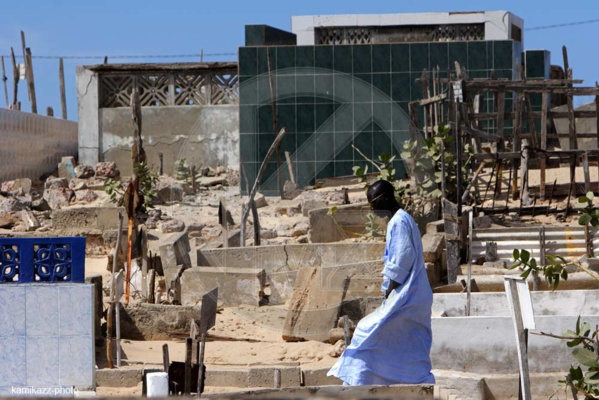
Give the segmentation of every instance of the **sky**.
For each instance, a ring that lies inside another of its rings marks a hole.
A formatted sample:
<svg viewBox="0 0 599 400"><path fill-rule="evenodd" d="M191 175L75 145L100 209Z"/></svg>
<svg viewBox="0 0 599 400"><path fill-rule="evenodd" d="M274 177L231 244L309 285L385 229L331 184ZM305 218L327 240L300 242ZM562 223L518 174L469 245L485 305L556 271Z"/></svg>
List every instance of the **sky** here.
<svg viewBox="0 0 599 400"><path fill-rule="evenodd" d="M576 79L584 79L584 85L593 86L599 79L598 22L584 24L579 22L599 19L599 0L575 0L568 2L553 0L477 0L344 0L253 0L206 1L198 0L25 0L14 1L2 0L0 11L0 54L5 56L7 76L12 76L9 57L11 45L17 55L21 54L20 30L25 32L27 46L32 49L38 113L45 113L46 107L53 107L56 116L60 114L58 58L37 58L65 56L65 75L68 116L70 120L77 120L76 77L76 66L102 63L105 55L111 63L146 62L182 62L199 61L199 57L151 58L117 58L128 55L148 56L190 55L204 53L204 61L236 61L238 47L244 45L244 25L249 24L265 24L286 30L291 30L291 16L304 15L408 13L446 11L510 11L524 19L524 50L550 49L552 64L563 65L561 46L567 45L570 65ZM25 81L19 83L19 96L25 112L30 110ZM572 26L527 31L527 29L569 23L580 23ZM0 106L5 107L4 90L0 88ZM577 105L590 99L577 98ZM9 95L12 100L12 85L9 85ZM95 57L91 58L70 58L66 57Z"/></svg>

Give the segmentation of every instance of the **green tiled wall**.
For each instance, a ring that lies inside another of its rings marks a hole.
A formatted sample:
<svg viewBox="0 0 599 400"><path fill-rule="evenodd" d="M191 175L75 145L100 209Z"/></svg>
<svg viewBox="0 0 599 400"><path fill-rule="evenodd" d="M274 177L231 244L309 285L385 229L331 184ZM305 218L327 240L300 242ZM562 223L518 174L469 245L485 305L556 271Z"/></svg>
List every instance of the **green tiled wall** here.
<svg viewBox="0 0 599 400"><path fill-rule="evenodd" d="M408 102L422 97L422 86L416 79L421 78L423 68L430 70L439 65L442 77L446 77L448 69L454 70L454 60L466 67L471 77L488 77L493 69L498 77L513 78L515 65L520 62L521 49L518 42L508 41L467 42L326 46L289 46L245 47L239 48L240 102L240 150L241 162L251 185L274 137L271 90L274 94L278 127L286 127L287 133L281 145L281 154L288 150L293 156L295 174L301 186L314 184L318 178L351 175L353 164L366 165L366 161L351 146L352 142L369 158L374 159L384 151L399 156L399 147L408 137ZM263 193L277 194L276 161L274 157L269 164L260 188ZM400 176L405 173L403 161L397 160L396 168ZM286 164L281 156L283 180L289 179ZM483 102L483 110L494 107L487 95ZM270 59L273 86L268 75ZM248 191L242 181L242 192Z"/></svg>

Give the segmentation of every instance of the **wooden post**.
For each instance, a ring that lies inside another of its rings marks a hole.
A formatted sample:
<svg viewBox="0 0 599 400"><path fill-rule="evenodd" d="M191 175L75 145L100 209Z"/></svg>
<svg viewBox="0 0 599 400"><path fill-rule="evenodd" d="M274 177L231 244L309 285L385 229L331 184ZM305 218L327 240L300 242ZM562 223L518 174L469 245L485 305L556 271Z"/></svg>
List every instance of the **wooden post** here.
<svg viewBox="0 0 599 400"><path fill-rule="evenodd" d="M447 254L447 269L448 283L453 285L457 280L457 275L460 264L460 252L461 232L459 227L459 223L457 205L443 198L443 214L445 230L445 235Z"/></svg>
<svg viewBox="0 0 599 400"><path fill-rule="evenodd" d="M170 363L169 356L168 344L165 343L162 347L163 355L163 364L164 372L166 372L168 373Z"/></svg>
<svg viewBox="0 0 599 400"><path fill-rule="evenodd" d="M351 341L350 333L349 320L348 315L344 315L343 318L343 324L345 345L348 346L350 345Z"/></svg>
<svg viewBox="0 0 599 400"><path fill-rule="evenodd" d="M5 94L6 106L8 108L10 103L9 102L8 87L7 82L8 78L6 76L5 64L4 60L4 56L1 56L0 58L2 70L2 78L4 89Z"/></svg>
<svg viewBox="0 0 599 400"><path fill-rule="evenodd" d="M67 118L66 92L65 88L64 67L63 60L62 56L59 60L59 84L60 96L61 106L62 118L66 120Z"/></svg>
<svg viewBox="0 0 599 400"><path fill-rule="evenodd" d="M585 194L591 191L590 175L588 159L588 153L585 151L582 156L583 169L584 173L585 189ZM599 114L598 117L599 119Z"/></svg>
<svg viewBox="0 0 599 400"><path fill-rule="evenodd" d="M120 312L121 304L120 300L116 302L115 312L116 324L116 345L117 367L118 369L121 365L121 340L120 317Z"/></svg>
<svg viewBox="0 0 599 400"><path fill-rule="evenodd" d="M497 133L500 139L497 145L497 153L504 151L505 147L504 134L504 126L505 104L505 90L500 87L499 91L497 93ZM496 166L497 168L495 172L497 177L495 189L495 196L500 196L502 191L502 182L503 170L502 172L503 163L499 162Z"/></svg>
<svg viewBox="0 0 599 400"><path fill-rule="evenodd" d="M284 126L276 137L268 151L266 156L263 161L253 186L249 194L249 199L247 205L243 207L241 220L240 225L240 247L245 247L245 237L246 221L250 211L251 203L254 199L259 183L266 169L268 162L279 145L286 132L286 128Z"/></svg>
<svg viewBox="0 0 599 400"><path fill-rule="evenodd" d="M200 347L198 364L199 366L198 376L197 389L198 398L203 391L204 373L205 368L204 365L205 348L206 336L207 336L206 332L202 332L200 340Z"/></svg>
<svg viewBox="0 0 599 400"><path fill-rule="evenodd" d="M111 276L109 296L109 308L107 316L107 359L109 368L114 368L112 360L112 331L114 311L115 282L115 273L118 260L118 256L122 234L123 216L119 211L118 218L119 222L118 223L116 243L115 249L113 253L113 260Z"/></svg>
<svg viewBox="0 0 599 400"><path fill-rule="evenodd" d="M548 100L548 95L545 91L542 94L541 127L541 149L546 151L547 147L547 122ZM541 200L545 201L546 185L546 159L543 155L540 159L540 196ZM598 142L599 144L599 137Z"/></svg>
<svg viewBox="0 0 599 400"><path fill-rule="evenodd" d="M227 216L226 199L225 197L221 197L219 203L219 217L220 221L219 222L221 225L223 233L223 248L228 248L228 225Z"/></svg>
<svg viewBox="0 0 599 400"><path fill-rule="evenodd" d="M285 151L285 156L291 181L295 184L296 183L295 176L293 170L293 165L291 161L290 153L287 151Z"/></svg>
<svg viewBox="0 0 599 400"><path fill-rule="evenodd" d="M155 284L156 270L152 267L150 274L149 285L148 299L148 303L153 304L155 304Z"/></svg>
<svg viewBox="0 0 599 400"><path fill-rule="evenodd" d="M522 177L520 192L520 206L524 205L527 206L531 204L528 188L528 174L529 160L528 139L522 139L522 145L521 143L522 150L521 171Z"/></svg>
<svg viewBox="0 0 599 400"><path fill-rule="evenodd" d="M568 113L569 129L569 150L574 150L578 149L577 144L576 131L573 102L573 95L569 90L566 94L567 100ZM568 56L567 49L565 45L562 48L564 67L564 71L567 79L572 79L573 76L572 71L569 67ZM572 88L572 84L568 84L567 87Z"/></svg>
<svg viewBox="0 0 599 400"><path fill-rule="evenodd" d="M259 218L255 202L253 199L250 205L254 224L253 223L254 235L254 246L260 246L261 244L260 231L260 225Z"/></svg>
<svg viewBox="0 0 599 400"><path fill-rule="evenodd" d="M468 254L467 252L468 260L467 283L467 298L465 314L469 318L471 311L471 303L472 281L472 245L473 237L472 239L473 231L473 214L472 209L469 213L469 219L468 223L469 227L468 236Z"/></svg>
<svg viewBox="0 0 599 400"><path fill-rule="evenodd" d="M192 365L191 367L192 357L192 338L186 338L186 353L185 364L184 387L184 395L190 396L191 391L191 372Z"/></svg>
<svg viewBox="0 0 599 400"><path fill-rule="evenodd" d="M160 177L161 176L163 175L163 153L161 152L158 153L159 161L159 169L158 173Z"/></svg>
<svg viewBox="0 0 599 400"><path fill-rule="evenodd" d="M12 101L13 108L16 108L18 100L18 85L20 78L20 73L17 64L16 65L16 60L13 48L11 46L11 59L13 71L13 103Z"/></svg>
<svg viewBox="0 0 599 400"><path fill-rule="evenodd" d="M140 231L141 237L141 250L142 266L141 270L142 276L142 284L141 293L142 297L146 302L148 299L148 257L147 250L148 252L147 232L146 227L143 225Z"/></svg>

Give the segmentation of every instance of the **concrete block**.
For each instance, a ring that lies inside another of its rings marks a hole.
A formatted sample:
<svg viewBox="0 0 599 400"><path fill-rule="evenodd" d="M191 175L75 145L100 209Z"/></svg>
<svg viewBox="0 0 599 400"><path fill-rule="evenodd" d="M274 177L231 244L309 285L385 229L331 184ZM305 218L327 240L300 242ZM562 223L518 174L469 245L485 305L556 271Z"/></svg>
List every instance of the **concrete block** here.
<svg viewBox="0 0 599 400"><path fill-rule="evenodd" d="M427 263L434 263L441 260L443 250L445 247L445 235L441 233L432 234L426 233L422 238L423 251L424 255L424 261Z"/></svg>
<svg viewBox="0 0 599 400"><path fill-rule="evenodd" d="M318 369L302 369L303 376L304 386L314 386L337 385L342 385L342 381L336 377L332 376L327 376L327 372L328 372L330 368L322 368Z"/></svg>
<svg viewBox="0 0 599 400"><path fill-rule="evenodd" d="M190 306L198 304L200 302L203 295L215 287L219 287L219 297L218 302L224 306L237 306L241 304L249 304L258 306L260 299L259 293L263 289L262 284L261 275L264 274L264 269L254 268L230 268L208 267L195 267L184 271L181 278L182 304Z"/></svg>
<svg viewBox="0 0 599 400"><path fill-rule="evenodd" d="M507 264L505 260L499 260L497 261L490 261L484 262L483 267L495 268L498 269L507 269Z"/></svg>
<svg viewBox="0 0 599 400"><path fill-rule="evenodd" d="M101 275L96 275L92 276L85 277L85 282L94 286L93 310L94 316L94 329L96 340L101 339L102 337L101 325L103 310L103 280Z"/></svg>
<svg viewBox="0 0 599 400"><path fill-rule="evenodd" d="M192 319L199 320L200 316L200 312L199 308L186 306L155 304L140 303L138 304L125 306L121 304L121 337L125 339L138 340L166 340L176 337L188 337L190 332Z"/></svg>
<svg viewBox="0 0 599 400"><path fill-rule="evenodd" d="M297 387L301 386L301 372L300 367L251 367L248 374L247 387L275 387L274 383L275 375L275 370L280 370L281 378L281 387Z"/></svg>
<svg viewBox="0 0 599 400"><path fill-rule="evenodd" d="M336 206L336 211L331 215L329 208L315 209L309 212L310 230L310 242L315 243L327 243L340 241L356 235L362 235L365 231L366 221L366 217L370 210L368 204L354 204L342 206ZM381 227L384 232L385 227Z"/></svg>
<svg viewBox="0 0 599 400"><path fill-rule="evenodd" d="M143 367L125 367L127 368L115 369L98 369L96 372L96 385L100 387L135 387L142 381L143 371Z"/></svg>
<svg viewBox="0 0 599 400"><path fill-rule="evenodd" d="M493 223L490 217L485 215L480 217L473 218L473 229L484 229L491 228Z"/></svg>
<svg viewBox="0 0 599 400"><path fill-rule="evenodd" d="M189 253L191 249L187 232L183 231L184 232L176 232L162 238L159 245L159 253L163 269L166 268L179 266L181 265L185 267L192 267Z"/></svg>
<svg viewBox="0 0 599 400"><path fill-rule="evenodd" d="M76 163L74 157L70 156L65 156L67 157L62 157L61 161L58 165L58 176L61 178L66 178L69 182L76 177L75 169Z"/></svg>
<svg viewBox="0 0 599 400"><path fill-rule="evenodd" d="M430 222L426 224L426 233L435 234L444 232L444 220L440 220L436 221Z"/></svg>
<svg viewBox="0 0 599 400"><path fill-rule="evenodd" d="M205 386L224 387L237 387L241 388L246 387L248 380L248 369L217 369L213 366L209 366L206 371L206 377Z"/></svg>
<svg viewBox="0 0 599 400"><path fill-rule="evenodd" d="M124 212L123 209L112 207L80 207L78 208L71 208L58 210L54 210L52 214L52 220L53 228L65 232L71 232L97 234L101 234L107 230L116 230L118 227L118 215L119 211Z"/></svg>
<svg viewBox="0 0 599 400"><path fill-rule="evenodd" d="M254 201L256 206L256 208L260 208L268 206L268 203L264 195L260 193L256 193L254 197Z"/></svg>

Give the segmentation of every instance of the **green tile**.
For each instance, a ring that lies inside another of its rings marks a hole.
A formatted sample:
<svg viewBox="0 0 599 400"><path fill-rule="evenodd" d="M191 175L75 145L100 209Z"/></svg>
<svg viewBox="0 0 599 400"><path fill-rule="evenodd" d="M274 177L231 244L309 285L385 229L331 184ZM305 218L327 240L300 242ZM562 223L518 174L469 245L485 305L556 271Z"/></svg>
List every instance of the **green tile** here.
<svg viewBox="0 0 599 400"><path fill-rule="evenodd" d="M240 75L239 82L239 92L240 104L257 104L258 94L258 89L257 82L258 82L255 78L245 77L247 76L241 77Z"/></svg>
<svg viewBox="0 0 599 400"><path fill-rule="evenodd" d="M336 108L334 104L330 103L324 103L320 104L315 104L315 126L316 130L323 129L327 126L331 126L331 130L334 129L334 122L333 118L332 118Z"/></svg>
<svg viewBox="0 0 599 400"><path fill-rule="evenodd" d="M332 74L325 74L321 75L314 75L315 83L315 103L330 103L334 98L334 80Z"/></svg>
<svg viewBox="0 0 599 400"><path fill-rule="evenodd" d="M373 101L376 102L389 101L392 92L391 87L391 74L387 73L376 73L372 75L373 95Z"/></svg>
<svg viewBox="0 0 599 400"><path fill-rule="evenodd" d="M393 165L395 169L395 175L396 179L404 179L408 176L407 175L405 164L403 161L395 159L397 160L393 162Z"/></svg>
<svg viewBox="0 0 599 400"><path fill-rule="evenodd" d="M372 45L356 45L352 46L353 50L353 54L352 58L353 62L353 74L364 74L372 72Z"/></svg>
<svg viewBox="0 0 599 400"><path fill-rule="evenodd" d="M408 102L401 102L398 107L394 106L392 109L392 128L393 132L405 130L409 130L410 121L408 111Z"/></svg>
<svg viewBox="0 0 599 400"><path fill-rule="evenodd" d="M291 75L295 74L295 62L296 64L295 46L283 46L276 48L276 69L278 74L286 74Z"/></svg>
<svg viewBox="0 0 599 400"><path fill-rule="evenodd" d="M456 61L462 66L467 67L468 55L468 47L466 42L450 42L448 45L448 55L449 59L448 59L451 70L454 70L454 66Z"/></svg>
<svg viewBox="0 0 599 400"><path fill-rule="evenodd" d="M506 69L512 69L513 65L513 41L494 41L493 46L493 53L494 63L493 67L495 70Z"/></svg>
<svg viewBox="0 0 599 400"><path fill-rule="evenodd" d="M296 77L291 75L277 75L275 81L276 85L275 87L277 95L276 99L279 104L296 104Z"/></svg>
<svg viewBox="0 0 599 400"><path fill-rule="evenodd" d="M240 135L240 158L242 162L255 161L256 157L257 147L257 139L258 135L254 135L252 134L248 135Z"/></svg>
<svg viewBox="0 0 599 400"><path fill-rule="evenodd" d="M384 44L380 45L372 45L372 72L379 73L386 73L391 72L391 46L388 44Z"/></svg>
<svg viewBox="0 0 599 400"><path fill-rule="evenodd" d="M333 46L315 46L315 68L319 68L328 71L333 71Z"/></svg>
<svg viewBox="0 0 599 400"><path fill-rule="evenodd" d="M261 193L266 194L273 195L278 194L277 166L276 160L268 163L263 176L259 189Z"/></svg>
<svg viewBox="0 0 599 400"><path fill-rule="evenodd" d="M485 70L490 68L487 64L487 43L483 41L472 41L468 43L468 63L467 67L469 72L475 70Z"/></svg>
<svg viewBox="0 0 599 400"><path fill-rule="evenodd" d="M410 73L391 73L392 99L395 101L410 101L411 97L411 90Z"/></svg>
<svg viewBox="0 0 599 400"><path fill-rule="evenodd" d="M334 149L334 133L317 133L315 140L315 146L316 160L321 161L331 160Z"/></svg>
<svg viewBox="0 0 599 400"><path fill-rule="evenodd" d="M260 161L261 162L268 152L273 142L274 138L274 134L260 134L255 136L257 136L258 148L258 161Z"/></svg>
<svg viewBox="0 0 599 400"><path fill-rule="evenodd" d="M296 109L297 111L296 125L297 133L314 133L314 122L315 116L314 105L306 104L298 104Z"/></svg>
<svg viewBox="0 0 599 400"><path fill-rule="evenodd" d="M272 102L273 92L276 88L271 88L270 80L267 74L257 76L256 84L257 88L257 104L263 104L266 102ZM276 95L276 92L273 93Z"/></svg>
<svg viewBox="0 0 599 400"><path fill-rule="evenodd" d="M271 105L265 105L258 108L258 133L269 133L273 132L273 128L272 113Z"/></svg>
<svg viewBox="0 0 599 400"><path fill-rule="evenodd" d="M352 46L339 45L333 47L334 57L334 63L333 67L336 72L352 73Z"/></svg>
<svg viewBox="0 0 599 400"><path fill-rule="evenodd" d="M239 75L248 76L252 76L256 75L258 62L257 57L257 48L253 47L239 47Z"/></svg>
<svg viewBox="0 0 599 400"><path fill-rule="evenodd" d="M391 66L392 72L410 72L410 49L409 44L391 44Z"/></svg>
<svg viewBox="0 0 599 400"><path fill-rule="evenodd" d="M429 61L429 43L411 43L410 46L410 68L411 72L420 72L424 69L430 70Z"/></svg>
<svg viewBox="0 0 599 400"><path fill-rule="evenodd" d="M425 97L424 94L422 82L418 81L422 76L422 72L414 72L410 74L411 96L411 100L414 101L421 99Z"/></svg>
<svg viewBox="0 0 599 400"><path fill-rule="evenodd" d="M295 136L297 136L297 154L301 154L302 158L302 161L315 161L315 143L314 134L300 133Z"/></svg>
<svg viewBox="0 0 599 400"><path fill-rule="evenodd" d="M373 159L374 154L373 153L373 135L371 131L363 131L356 135L353 142L355 147L361 152L369 158ZM366 161L357 151L354 151L354 158L357 162L361 160Z"/></svg>
<svg viewBox="0 0 599 400"><path fill-rule="evenodd" d="M341 150L337 152L337 154L335 158L336 161L348 161L353 162L354 158L354 150L351 146L352 141L350 139L350 142L345 145ZM336 149L338 149L340 145L339 143L343 143L345 142L337 139L342 136L338 135L340 134L335 134L335 141ZM344 139L347 136L343 136Z"/></svg>
<svg viewBox="0 0 599 400"><path fill-rule="evenodd" d="M277 115L277 124L279 128L286 127L287 131L293 133L297 131L296 126L296 106L293 104L288 105L284 104L282 105L277 105L276 109Z"/></svg>
<svg viewBox="0 0 599 400"><path fill-rule="evenodd" d="M297 177L298 183L302 186L310 185L314 185L315 177L316 174L315 169L315 162L298 162L296 165L297 173Z"/></svg>
<svg viewBox="0 0 599 400"><path fill-rule="evenodd" d="M317 171L316 178L318 179L329 178L334 177L335 168L334 167L334 161L333 163L332 161L321 167L320 171Z"/></svg>
<svg viewBox="0 0 599 400"><path fill-rule="evenodd" d="M355 74L353 80L353 101L357 103L359 102L366 103L372 103L372 74Z"/></svg>
<svg viewBox="0 0 599 400"><path fill-rule="evenodd" d="M335 101L339 102L350 103L353 101L353 84L351 76L340 74L334 74L334 97Z"/></svg>
<svg viewBox="0 0 599 400"><path fill-rule="evenodd" d="M410 136L409 132L406 128L405 130L396 130L392 131L390 136L391 144L391 150L396 157L395 161L401 160L401 153L403 149L403 144L408 140L410 140Z"/></svg>
<svg viewBox="0 0 599 400"><path fill-rule="evenodd" d="M378 156L384 153L392 155L392 151L391 140L388 133L383 130L374 129L372 138L373 148L373 159L378 160Z"/></svg>
<svg viewBox="0 0 599 400"><path fill-rule="evenodd" d="M337 177L348 176L352 176L353 174L353 162L349 161L335 161L335 176Z"/></svg>
<svg viewBox="0 0 599 400"><path fill-rule="evenodd" d="M288 131L285 135L281 141L280 145L280 149L281 153L279 154L284 154L284 152L288 152L292 154L295 153L296 149L296 135L294 132L290 132ZM280 128L283 125L279 124Z"/></svg>
<svg viewBox="0 0 599 400"><path fill-rule="evenodd" d="M335 132L353 132L353 116L354 108L352 104L342 104L337 110L334 115L334 128Z"/></svg>
<svg viewBox="0 0 599 400"><path fill-rule="evenodd" d="M314 103L315 87L315 75L297 75L295 83L296 84L295 89L297 97L310 97L310 103Z"/></svg>
<svg viewBox="0 0 599 400"><path fill-rule="evenodd" d="M311 68L313 68L315 64L314 56L315 50L314 52L315 46L296 46L296 67L298 68L297 72L301 74L302 73L312 73ZM305 71L300 68L310 68Z"/></svg>
<svg viewBox="0 0 599 400"><path fill-rule="evenodd" d="M240 134L255 134L257 127L257 108L253 105L240 105L239 109L240 127Z"/></svg>
<svg viewBox="0 0 599 400"><path fill-rule="evenodd" d="M429 47L430 57L430 66L432 70L438 66L440 70L445 71L449 68L448 47L448 43L430 43L430 49Z"/></svg>
<svg viewBox="0 0 599 400"><path fill-rule="evenodd" d="M371 130L372 110L372 103L354 103L353 108L353 132L359 132L363 130Z"/></svg>
<svg viewBox="0 0 599 400"><path fill-rule="evenodd" d="M258 60L257 67L257 74L269 74L269 58L270 60L270 69L274 70L276 66L276 51L274 48L266 47L258 47L257 50L257 56Z"/></svg>
<svg viewBox="0 0 599 400"><path fill-rule="evenodd" d="M265 25L245 25L245 40L246 46L260 46L265 45L265 33L264 35Z"/></svg>
<svg viewBox="0 0 599 400"><path fill-rule="evenodd" d="M376 124L380 129L385 130L392 130L392 125L391 120L393 103L391 101L387 102L373 102L373 126Z"/></svg>

